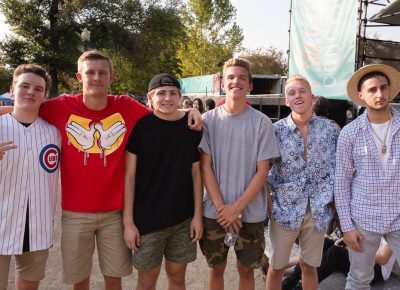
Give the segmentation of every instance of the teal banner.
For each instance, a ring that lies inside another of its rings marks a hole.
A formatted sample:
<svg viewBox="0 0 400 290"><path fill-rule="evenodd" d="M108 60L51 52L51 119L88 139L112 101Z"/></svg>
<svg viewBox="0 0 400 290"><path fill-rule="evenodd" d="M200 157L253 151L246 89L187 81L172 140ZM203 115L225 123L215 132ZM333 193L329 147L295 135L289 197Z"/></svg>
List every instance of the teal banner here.
<svg viewBox="0 0 400 290"><path fill-rule="evenodd" d="M358 25L357 16L358 0L292 0L290 36L289 76L299 74L307 78L310 82L314 94L323 96L330 99L336 99L349 100L347 96L346 89L347 82L355 68L356 38Z"/></svg>

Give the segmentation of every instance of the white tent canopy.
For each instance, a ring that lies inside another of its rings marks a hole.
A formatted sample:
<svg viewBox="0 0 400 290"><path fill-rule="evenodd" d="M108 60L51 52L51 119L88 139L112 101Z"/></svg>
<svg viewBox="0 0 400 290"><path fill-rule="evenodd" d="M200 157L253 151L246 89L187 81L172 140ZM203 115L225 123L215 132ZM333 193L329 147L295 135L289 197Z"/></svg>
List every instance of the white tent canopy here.
<svg viewBox="0 0 400 290"><path fill-rule="evenodd" d="M378 13L372 16L369 20L369 21L387 24L392 25L399 25L400 27L400 0L396 0L389 4L383 9Z"/></svg>

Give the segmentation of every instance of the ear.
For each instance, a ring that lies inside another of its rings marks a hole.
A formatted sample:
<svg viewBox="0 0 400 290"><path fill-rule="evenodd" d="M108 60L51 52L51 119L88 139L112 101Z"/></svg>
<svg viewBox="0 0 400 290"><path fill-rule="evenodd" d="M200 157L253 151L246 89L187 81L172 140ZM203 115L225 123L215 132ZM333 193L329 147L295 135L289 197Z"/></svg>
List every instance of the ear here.
<svg viewBox="0 0 400 290"><path fill-rule="evenodd" d="M357 93L359 98L362 100L364 100L361 92L359 92Z"/></svg>
<svg viewBox="0 0 400 290"><path fill-rule="evenodd" d="M113 72L110 76L110 83L112 83L115 79L115 73Z"/></svg>
<svg viewBox="0 0 400 290"><path fill-rule="evenodd" d="M224 91L225 89L224 80L222 80L221 85L221 87Z"/></svg>
<svg viewBox="0 0 400 290"><path fill-rule="evenodd" d="M287 107L291 107L289 105L289 103L287 99L286 97L284 101L284 102Z"/></svg>
<svg viewBox="0 0 400 290"><path fill-rule="evenodd" d="M248 93L250 94L250 93L253 89L253 83L250 83L249 85L249 89L250 89Z"/></svg>
<svg viewBox="0 0 400 290"><path fill-rule="evenodd" d="M152 109L153 109L152 100L152 94L148 93L147 95L149 107Z"/></svg>
<svg viewBox="0 0 400 290"><path fill-rule="evenodd" d="M14 94L14 85L11 85L10 88L10 95L13 96Z"/></svg>
<svg viewBox="0 0 400 290"><path fill-rule="evenodd" d="M82 84L82 74L79 72L77 72L76 75L76 77L80 84Z"/></svg>

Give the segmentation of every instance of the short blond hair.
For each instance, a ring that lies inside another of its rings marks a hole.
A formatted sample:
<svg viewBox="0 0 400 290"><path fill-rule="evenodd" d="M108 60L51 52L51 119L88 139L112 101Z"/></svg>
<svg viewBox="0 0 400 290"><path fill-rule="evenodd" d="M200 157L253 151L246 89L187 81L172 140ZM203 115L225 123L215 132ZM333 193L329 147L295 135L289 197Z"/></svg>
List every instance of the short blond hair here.
<svg viewBox="0 0 400 290"><path fill-rule="evenodd" d="M248 73L249 81L251 83L252 83L252 79L251 64L248 60L241 58L231 58L224 63L223 71L223 75L224 75L227 68L236 66L244 68Z"/></svg>
<svg viewBox="0 0 400 290"><path fill-rule="evenodd" d="M85 51L79 58L77 63L78 67L78 73L81 69L82 63L87 60L104 60L108 63L111 75L113 72L113 66L111 58L106 54L98 50L88 50L90 51Z"/></svg>
<svg viewBox="0 0 400 290"><path fill-rule="evenodd" d="M304 76L298 75L294 75L290 77L286 80L285 87L285 89L287 85L292 82L297 81L301 81L305 83L310 90L311 92L311 86L309 82Z"/></svg>

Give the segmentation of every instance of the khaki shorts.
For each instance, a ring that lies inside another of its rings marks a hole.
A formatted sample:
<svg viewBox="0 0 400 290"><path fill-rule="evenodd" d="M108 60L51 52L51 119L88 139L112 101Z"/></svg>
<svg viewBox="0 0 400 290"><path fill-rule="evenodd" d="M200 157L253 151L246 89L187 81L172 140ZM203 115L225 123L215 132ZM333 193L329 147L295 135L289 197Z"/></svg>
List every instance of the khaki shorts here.
<svg viewBox="0 0 400 290"><path fill-rule="evenodd" d="M307 211L302 224L300 230L296 231L285 230L280 224L271 219L270 222L270 237L271 249L270 266L274 269L282 269L288 263L292 248L295 241L298 236L300 243L300 256L307 264L313 267L319 267L321 262L324 238L324 232L319 232L315 231L310 211Z"/></svg>
<svg viewBox="0 0 400 290"><path fill-rule="evenodd" d="M243 225L239 232L239 236L234 248L237 258L243 266L254 269L259 268L262 260L265 246L264 231L264 222L254 223L243 223ZM222 263L227 259L229 248L224 243L226 233L224 229L218 224L216 220L203 217L203 236L200 242L200 247L203 254L206 258L209 267L213 268Z"/></svg>
<svg viewBox="0 0 400 290"><path fill-rule="evenodd" d="M45 249L46 250L42 250L31 252L26 252L20 255L14 255L15 263L15 268L16 276L28 281L38 281L42 280L45 276L45 272L46 262L48 258L49 250ZM0 289L6 289L8 284L8 277L11 259L12 255L0 255Z"/></svg>
<svg viewBox="0 0 400 290"><path fill-rule="evenodd" d="M140 249L133 254L133 266L140 272L146 272L158 267L161 266L163 255L168 260L175 263L186 264L195 260L197 255L197 244L192 242L190 238L190 226L191 218L179 224L141 236L140 243Z"/></svg>
<svg viewBox="0 0 400 290"><path fill-rule="evenodd" d="M103 275L114 277L121 277L126 276L132 273L131 253L124 242L123 233L122 213L121 210L103 213L80 213L63 210L62 215L62 228L61 245L64 273L64 281L68 284L75 284L80 282L90 276L92 267L92 258L96 243L98 252L100 269Z"/></svg>

